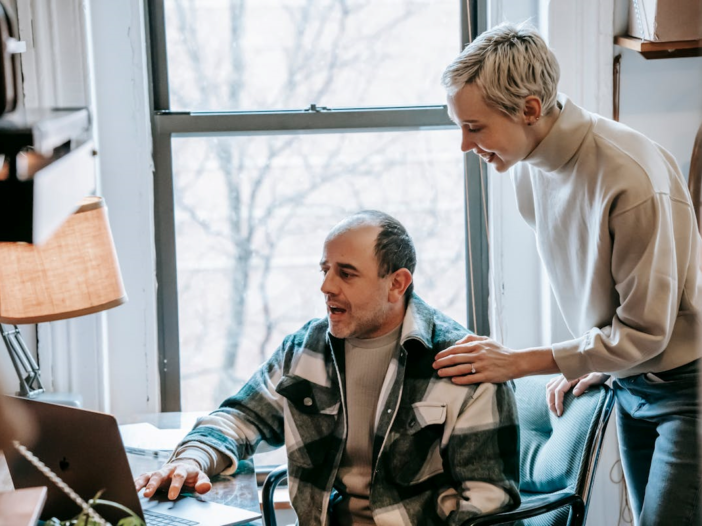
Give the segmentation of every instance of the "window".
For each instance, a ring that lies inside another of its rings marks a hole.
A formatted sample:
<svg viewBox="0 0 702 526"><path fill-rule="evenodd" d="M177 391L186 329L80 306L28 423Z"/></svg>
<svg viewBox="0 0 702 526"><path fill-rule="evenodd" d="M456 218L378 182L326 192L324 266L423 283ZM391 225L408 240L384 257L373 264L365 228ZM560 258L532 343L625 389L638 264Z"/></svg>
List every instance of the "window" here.
<svg viewBox="0 0 702 526"><path fill-rule="evenodd" d="M235 392L288 334L312 318L325 315L318 264L324 238L333 225L351 213L368 208L381 209L398 218L407 227L417 246L416 290L425 300L465 324L473 307L467 300L464 156L459 150L460 132L447 117L439 75L460 49L462 2L406 0L259 0L160 0L149 5L154 85L154 134L156 170L156 211L163 410L209 410Z"/></svg>
<svg viewBox="0 0 702 526"><path fill-rule="evenodd" d="M254 111L304 108L315 102L331 108L356 107L388 107L441 104L445 97L439 79L442 69L460 49L460 3L455 0L279 0L167 0L164 2L169 86L171 91L171 109L179 111L218 111L223 110Z"/></svg>

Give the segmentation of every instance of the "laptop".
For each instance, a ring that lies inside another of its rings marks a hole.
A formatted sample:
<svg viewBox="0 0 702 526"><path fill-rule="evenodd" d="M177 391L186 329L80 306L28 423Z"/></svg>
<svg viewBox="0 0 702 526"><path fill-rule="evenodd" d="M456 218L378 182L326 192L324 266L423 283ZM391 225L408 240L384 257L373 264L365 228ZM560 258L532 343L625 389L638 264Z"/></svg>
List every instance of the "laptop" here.
<svg viewBox="0 0 702 526"><path fill-rule="evenodd" d="M31 451L86 501L95 496L100 490L104 490L100 498L122 504L144 519L147 525L181 525L224 526L245 524L261 517L259 513L207 501L201 497L183 496L171 502L161 493L150 499L139 496L135 489L133 478L116 420L112 415L27 399L13 397L13 401L22 405L38 427L37 440L30 446ZM10 474L16 489L47 485L48 495L41 519L46 520L52 517L67 519L79 513L81 509L30 463L12 448L5 452ZM95 508L108 522L115 524L127 514L111 507L99 506Z"/></svg>

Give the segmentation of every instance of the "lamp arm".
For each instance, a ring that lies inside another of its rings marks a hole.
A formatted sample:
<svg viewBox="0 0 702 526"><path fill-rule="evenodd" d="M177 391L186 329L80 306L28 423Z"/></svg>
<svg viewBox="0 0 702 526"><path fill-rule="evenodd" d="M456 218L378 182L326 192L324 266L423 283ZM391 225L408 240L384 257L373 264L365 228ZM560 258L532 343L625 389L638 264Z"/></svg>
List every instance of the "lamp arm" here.
<svg viewBox="0 0 702 526"><path fill-rule="evenodd" d="M27 348L17 326L13 324L12 329L8 329L4 324L0 324L1 330L1 334L11 358L20 383L19 396L32 397L44 392L44 387L42 383L40 370L38 365Z"/></svg>

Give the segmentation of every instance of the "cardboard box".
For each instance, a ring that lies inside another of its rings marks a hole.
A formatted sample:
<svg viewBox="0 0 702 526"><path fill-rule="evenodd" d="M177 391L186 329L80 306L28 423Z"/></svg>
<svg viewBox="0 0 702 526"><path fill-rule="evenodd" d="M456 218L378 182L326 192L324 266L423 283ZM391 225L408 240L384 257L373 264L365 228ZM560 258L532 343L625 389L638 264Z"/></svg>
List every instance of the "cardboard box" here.
<svg viewBox="0 0 702 526"><path fill-rule="evenodd" d="M644 40L665 42L670 41L698 40L702 38L702 1L698 0L629 0L628 35Z"/></svg>

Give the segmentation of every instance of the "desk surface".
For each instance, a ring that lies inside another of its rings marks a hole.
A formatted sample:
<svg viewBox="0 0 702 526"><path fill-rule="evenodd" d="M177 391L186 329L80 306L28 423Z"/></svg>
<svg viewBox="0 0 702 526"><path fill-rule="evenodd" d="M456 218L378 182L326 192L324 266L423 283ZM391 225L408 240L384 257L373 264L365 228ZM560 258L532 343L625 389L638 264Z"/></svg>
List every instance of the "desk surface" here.
<svg viewBox="0 0 702 526"><path fill-rule="evenodd" d="M213 489L203 496L204 499L253 511L260 512L256 481L253 463L249 461L240 461L235 476L217 476L212 478ZM166 429L175 428L184 428L184 435L190 428L199 414L193 413L160 413L162 414L140 415L125 419L120 419L120 423L148 422L160 428ZM134 476L157 469L163 464L164 459L132 454L128 454L129 464ZM0 491L12 490L13 486L4 457L0 451ZM262 521L258 520L249 524L260 525Z"/></svg>
<svg viewBox="0 0 702 526"><path fill-rule="evenodd" d="M234 476L217 476L212 478L213 489L203 496L204 499L245 509L256 512L260 512L257 487L254 466L251 461L240 461ZM204 413L160 413L158 414L138 415L120 420L120 424L143 422L148 422L162 429L168 429L183 428L184 434L191 429L197 417ZM144 472L151 471L159 468L165 460L161 458L156 458L132 454L128 454L131 469L135 477ZM261 524L261 520L249 524Z"/></svg>

